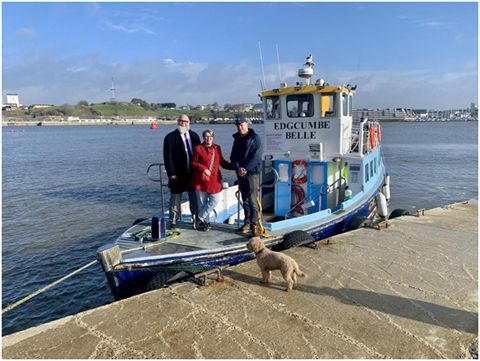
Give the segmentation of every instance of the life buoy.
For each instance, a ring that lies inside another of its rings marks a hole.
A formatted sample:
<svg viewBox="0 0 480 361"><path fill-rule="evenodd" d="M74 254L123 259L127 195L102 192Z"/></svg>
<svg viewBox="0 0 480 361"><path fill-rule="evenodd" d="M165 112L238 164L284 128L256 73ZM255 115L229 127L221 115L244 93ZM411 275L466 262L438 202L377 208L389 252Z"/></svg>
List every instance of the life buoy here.
<svg viewBox="0 0 480 361"><path fill-rule="evenodd" d="M369 128L370 144L372 149L374 149L376 145L375 136L375 129L372 123Z"/></svg>
<svg viewBox="0 0 480 361"><path fill-rule="evenodd" d="M377 126L377 133L378 141L380 144L382 136L381 131L381 127L380 122Z"/></svg>
<svg viewBox="0 0 480 361"><path fill-rule="evenodd" d="M292 182L296 184L302 184L306 183L307 179L307 162L304 160L294 160L292 163Z"/></svg>

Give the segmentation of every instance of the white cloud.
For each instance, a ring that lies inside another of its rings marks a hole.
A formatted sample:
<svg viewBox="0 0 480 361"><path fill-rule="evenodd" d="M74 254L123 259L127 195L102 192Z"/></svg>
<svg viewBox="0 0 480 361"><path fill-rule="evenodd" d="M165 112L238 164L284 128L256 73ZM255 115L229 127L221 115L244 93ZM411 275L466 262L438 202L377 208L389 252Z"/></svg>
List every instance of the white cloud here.
<svg viewBox="0 0 480 361"><path fill-rule="evenodd" d="M135 33L142 32L146 34L152 35L156 33L155 32L141 25L136 25L126 26L118 24L115 24L109 21L105 21L104 24L108 29L127 33Z"/></svg>
<svg viewBox="0 0 480 361"><path fill-rule="evenodd" d="M140 98L150 102L174 102L178 105L210 103L216 101L221 104L230 103L259 102L261 70L256 63L254 67L246 62L229 64L219 63L177 62L173 59L159 59L141 60L131 63L105 63L95 56L57 60L45 55L4 69L4 89L18 93L25 104L38 103L73 104L83 99L93 102L103 102L110 98L111 76L115 79L116 94L119 100L129 101L133 98ZM322 76L330 84L350 83L359 85L354 107L404 107L445 109L463 107L476 100L478 87L476 69L469 63L458 71L436 72L428 69L404 70L337 71L329 74L316 72L313 81ZM297 76L298 64L285 63L281 65L282 80L293 86L299 80ZM270 88L278 87L279 81L277 63L265 66L266 86Z"/></svg>
<svg viewBox="0 0 480 361"><path fill-rule="evenodd" d="M426 27L441 27L450 25L452 24L448 22L434 21L420 20L416 22L419 26Z"/></svg>
<svg viewBox="0 0 480 361"><path fill-rule="evenodd" d="M14 34L15 37L18 38L32 38L37 36L37 33L35 29L31 27L21 27L23 28L19 28Z"/></svg>

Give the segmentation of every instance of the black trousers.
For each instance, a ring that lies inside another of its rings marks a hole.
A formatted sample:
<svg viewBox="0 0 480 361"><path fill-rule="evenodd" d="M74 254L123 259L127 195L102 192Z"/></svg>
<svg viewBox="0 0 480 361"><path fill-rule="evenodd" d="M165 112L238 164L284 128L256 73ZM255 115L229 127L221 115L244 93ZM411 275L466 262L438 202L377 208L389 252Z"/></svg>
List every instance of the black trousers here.
<svg viewBox="0 0 480 361"><path fill-rule="evenodd" d="M238 185L239 189L242 199L245 217L245 223L252 225L259 226L259 208L257 199L259 195L260 177L259 173L255 174L248 173L242 177L238 177Z"/></svg>

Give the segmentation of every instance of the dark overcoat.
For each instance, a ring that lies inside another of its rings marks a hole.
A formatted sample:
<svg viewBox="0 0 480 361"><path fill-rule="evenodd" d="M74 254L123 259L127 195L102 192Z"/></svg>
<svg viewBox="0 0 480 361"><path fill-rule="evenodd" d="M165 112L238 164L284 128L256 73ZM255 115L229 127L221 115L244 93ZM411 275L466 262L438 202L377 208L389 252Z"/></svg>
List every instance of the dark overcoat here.
<svg viewBox="0 0 480 361"><path fill-rule="evenodd" d="M181 135L178 129L166 135L163 147L163 157L166 170L169 180L169 186L171 193L179 193L192 190L190 185L192 174L192 169L191 165L192 159L190 159L190 168L187 164L187 156ZM196 146L200 144L200 139L197 133L189 129L190 141L191 139L192 153ZM174 175L178 176L176 180L171 180L169 179Z"/></svg>

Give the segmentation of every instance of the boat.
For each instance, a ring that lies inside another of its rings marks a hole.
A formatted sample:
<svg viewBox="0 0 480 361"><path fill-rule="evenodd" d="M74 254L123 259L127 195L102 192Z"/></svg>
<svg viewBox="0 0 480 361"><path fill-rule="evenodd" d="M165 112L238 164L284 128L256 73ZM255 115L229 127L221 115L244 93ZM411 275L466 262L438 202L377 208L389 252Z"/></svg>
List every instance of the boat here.
<svg viewBox="0 0 480 361"><path fill-rule="evenodd" d="M261 174L261 221L260 228L262 238L267 247L278 251L315 242L359 227L365 222L386 220L390 195L389 179L382 156L382 138L380 124L364 118L353 122L352 107L356 86L345 85L333 86L318 78L312 85L313 59L310 55L298 73L301 80L291 87L282 82L278 88L261 91L259 95L263 103L264 123L264 139L263 170ZM194 231L187 201L182 204L182 218L174 229L165 224L169 214L164 207L165 173L162 163L148 165L147 177L159 183L161 210L156 217L138 219L114 241L99 248L97 254L115 299L166 286L177 281L252 260L255 255L246 248L249 237L236 234L235 229L242 225L243 211L237 185L224 183L220 201L211 216L211 230L207 232Z"/></svg>
<svg viewBox="0 0 480 361"><path fill-rule="evenodd" d="M157 129L157 125L156 122L151 122L150 127L150 129L154 130Z"/></svg>

